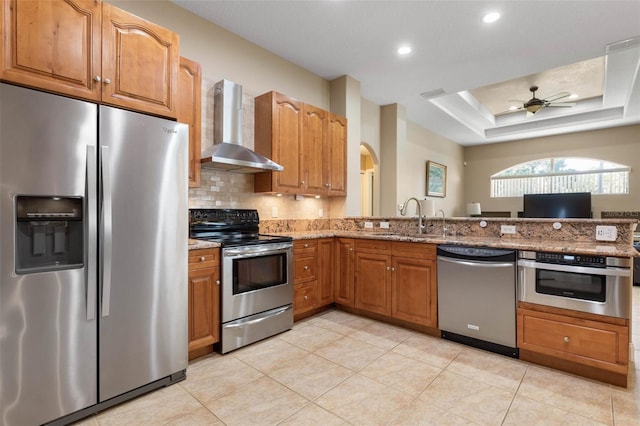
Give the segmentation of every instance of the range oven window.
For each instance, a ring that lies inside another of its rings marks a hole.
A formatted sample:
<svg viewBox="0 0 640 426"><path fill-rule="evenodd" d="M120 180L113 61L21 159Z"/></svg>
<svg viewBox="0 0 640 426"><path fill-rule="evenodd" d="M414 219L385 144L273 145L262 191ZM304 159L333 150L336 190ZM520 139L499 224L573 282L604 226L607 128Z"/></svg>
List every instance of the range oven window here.
<svg viewBox="0 0 640 426"><path fill-rule="evenodd" d="M568 272L553 271L541 269L536 269L536 292L539 293L599 302L605 302L606 298L606 276Z"/></svg>
<svg viewBox="0 0 640 426"><path fill-rule="evenodd" d="M254 291L287 283L287 253L280 253L269 255L252 257L233 260L233 295Z"/></svg>

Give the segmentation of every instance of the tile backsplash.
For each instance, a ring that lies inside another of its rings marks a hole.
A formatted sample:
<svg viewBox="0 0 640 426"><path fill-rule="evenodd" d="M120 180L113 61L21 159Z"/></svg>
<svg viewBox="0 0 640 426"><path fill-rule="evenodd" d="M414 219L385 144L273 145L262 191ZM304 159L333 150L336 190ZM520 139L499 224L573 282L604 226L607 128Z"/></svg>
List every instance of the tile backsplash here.
<svg viewBox="0 0 640 426"><path fill-rule="evenodd" d="M254 193L254 175L228 172L219 170L201 169L201 187L189 189L189 208L212 208L257 209L261 219L281 218L286 219L308 219L324 217L329 217L330 201L326 198L315 199L309 196L297 201L293 195L276 196ZM202 114L201 149L204 150L213 145L213 87L216 82L203 77L202 90ZM254 97L260 94L253 94L243 93L243 146L253 149L254 144Z"/></svg>

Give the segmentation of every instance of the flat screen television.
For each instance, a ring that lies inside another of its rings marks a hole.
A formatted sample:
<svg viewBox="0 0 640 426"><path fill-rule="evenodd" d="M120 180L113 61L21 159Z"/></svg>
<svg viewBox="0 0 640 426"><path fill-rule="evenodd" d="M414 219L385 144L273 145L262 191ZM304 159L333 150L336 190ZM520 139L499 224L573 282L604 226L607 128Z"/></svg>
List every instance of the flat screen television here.
<svg viewBox="0 0 640 426"><path fill-rule="evenodd" d="M525 194L523 197L524 204L523 213L523 217L528 218L591 218L591 193L587 192L582 192L578 193L563 193L541 194Z"/></svg>

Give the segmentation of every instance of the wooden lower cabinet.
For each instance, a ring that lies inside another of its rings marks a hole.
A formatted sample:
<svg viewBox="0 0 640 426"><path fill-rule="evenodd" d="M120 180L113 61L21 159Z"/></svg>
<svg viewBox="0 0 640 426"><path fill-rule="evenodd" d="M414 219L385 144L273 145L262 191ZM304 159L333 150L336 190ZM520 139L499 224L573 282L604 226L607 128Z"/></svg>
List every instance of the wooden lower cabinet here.
<svg viewBox="0 0 640 426"><path fill-rule="evenodd" d="M294 259L294 318L299 319L313 311L333 303L333 238L296 240L293 247Z"/></svg>
<svg viewBox="0 0 640 426"><path fill-rule="evenodd" d="M395 318L437 329L437 277L435 245L429 244L394 242L392 248L391 315Z"/></svg>
<svg viewBox="0 0 640 426"><path fill-rule="evenodd" d="M386 316L410 323L437 329L437 282L435 245L430 244L371 240L355 240L355 298L354 307L361 310Z"/></svg>
<svg viewBox="0 0 640 426"><path fill-rule="evenodd" d="M578 312L530 304L525 304L521 302L517 311L517 339L522 359L540 363L582 375L626 387L629 359L629 331L628 320L617 318L591 315Z"/></svg>
<svg viewBox="0 0 640 426"><path fill-rule="evenodd" d="M188 329L189 341L188 345L189 360L213 351L213 344L219 342L220 338L220 284L219 249L200 249L189 251L188 294Z"/></svg>

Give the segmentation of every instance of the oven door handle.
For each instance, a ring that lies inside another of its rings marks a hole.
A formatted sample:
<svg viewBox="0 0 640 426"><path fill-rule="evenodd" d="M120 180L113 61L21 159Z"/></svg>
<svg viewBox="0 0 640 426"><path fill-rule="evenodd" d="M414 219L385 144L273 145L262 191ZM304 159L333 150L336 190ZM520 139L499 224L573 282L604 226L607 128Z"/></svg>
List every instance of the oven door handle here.
<svg viewBox="0 0 640 426"><path fill-rule="evenodd" d="M568 272L582 274L586 274L604 276L609 276L630 277L630 268L615 268L611 267L603 268L598 268L579 266L557 264L543 263L530 260L525 260L521 259L517 261L519 266L526 268L564 272Z"/></svg>
<svg viewBox="0 0 640 426"><path fill-rule="evenodd" d="M251 249L247 250L246 248L231 248L223 249L223 258L232 259L237 259L253 257L258 256L264 256L280 254L284 253L288 253L292 248L291 246L287 247L280 247L273 249L266 249L262 250L258 249Z"/></svg>
<svg viewBox="0 0 640 426"><path fill-rule="evenodd" d="M256 324L265 320L282 314L286 312L291 309L292 309L292 305L287 305L276 310L272 310L264 313L259 316L259 317L248 320L240 321L235 321L230 324L223 325L224 328L231 328L244 327L250 325Z"/></svg>

